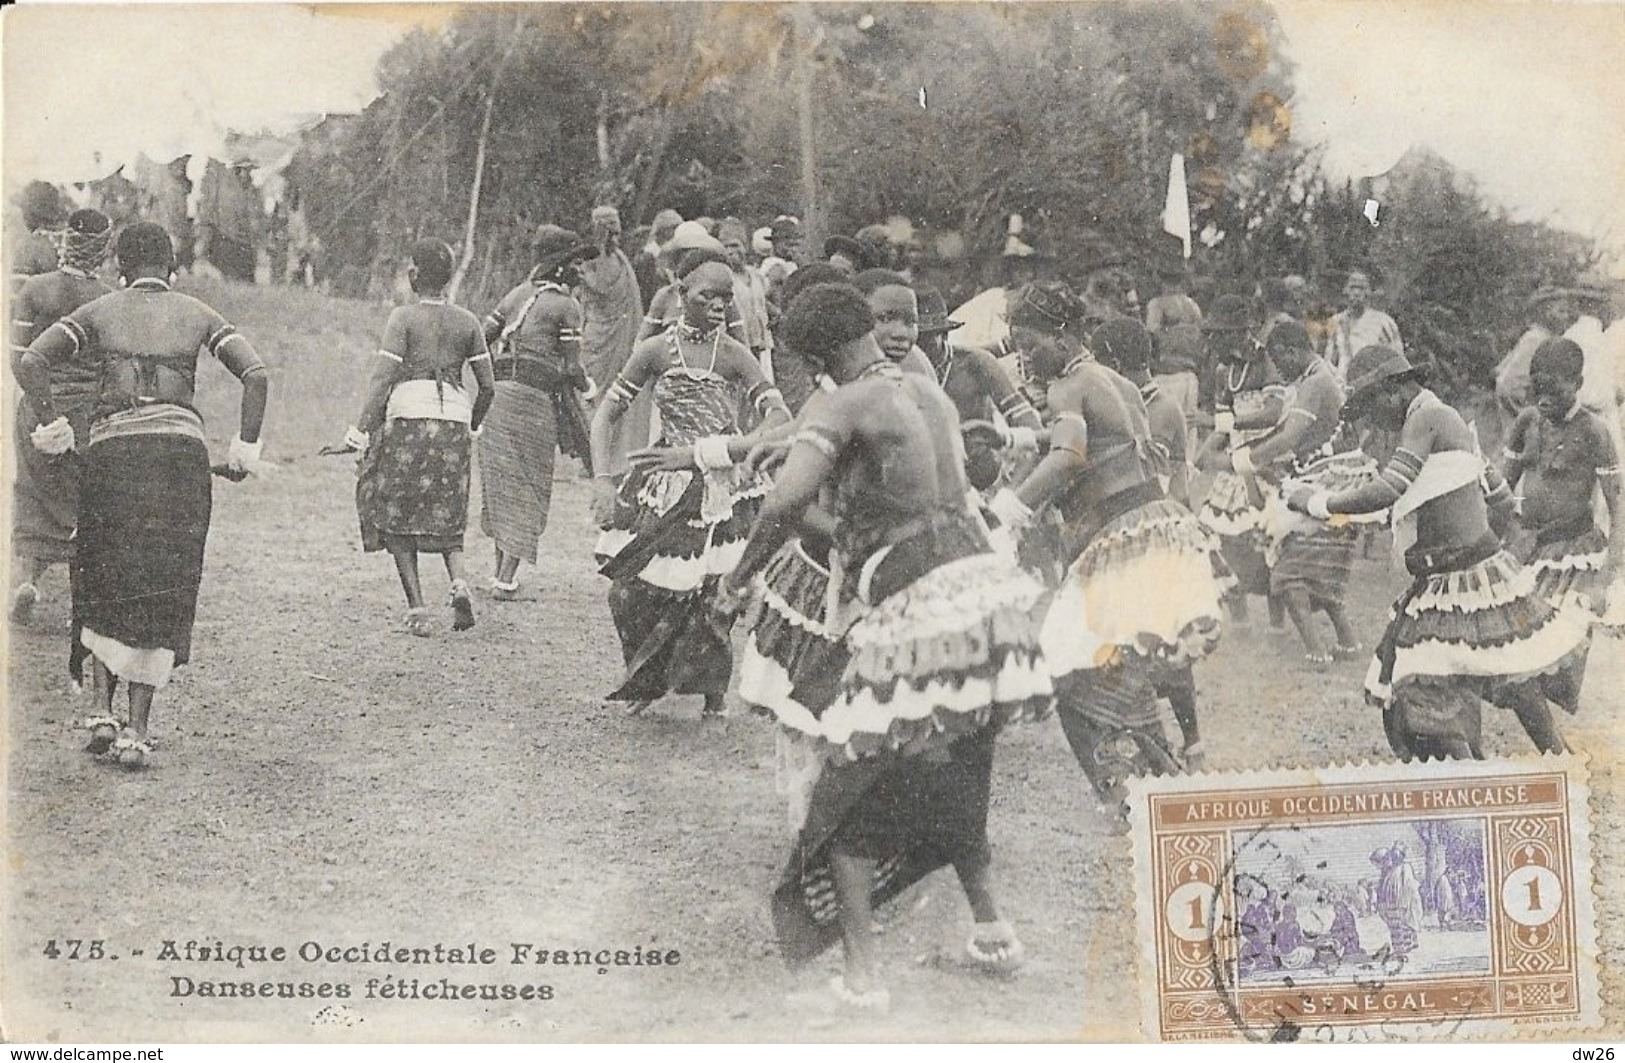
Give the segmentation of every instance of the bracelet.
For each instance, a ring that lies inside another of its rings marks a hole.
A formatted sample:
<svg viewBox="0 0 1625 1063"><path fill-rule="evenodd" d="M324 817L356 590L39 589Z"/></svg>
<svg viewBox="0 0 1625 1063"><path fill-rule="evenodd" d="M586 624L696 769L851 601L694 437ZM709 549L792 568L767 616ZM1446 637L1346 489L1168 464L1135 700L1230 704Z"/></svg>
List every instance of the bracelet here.
<svg viewBox="0 0 1625 1063"><path fill-rule="evenodd" d="M1306 502L1305 507L1309 515L1319 520L1325 521L1329 519L1331 515L1327 505L1331 492L1324 490L1319 490L1310 496Z"/></svg>
<svg viewBox="0 0 1625 1063"><path fill-rule="evenodd" d="M694 442L694 456L697 467L706 472L730 468L735 464L728 451L729 437L719 436L706 436Z"/></svg>

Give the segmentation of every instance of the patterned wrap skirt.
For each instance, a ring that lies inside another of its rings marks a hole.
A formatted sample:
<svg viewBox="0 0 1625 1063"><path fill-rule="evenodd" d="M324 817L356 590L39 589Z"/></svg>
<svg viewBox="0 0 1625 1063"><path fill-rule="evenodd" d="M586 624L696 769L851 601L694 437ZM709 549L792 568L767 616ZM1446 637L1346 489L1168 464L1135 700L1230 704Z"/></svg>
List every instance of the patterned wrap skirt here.
<svg viewBox="0 0 1625 1063"><path fill-rule="evenodd" d="M1476 719L1465 718L1464 699L1493 698L1497 690L1530 679L1559 672L1588 647L1589 624L1577 610L1557 608L1537 592L1535 571L1519 564L1491 534L1471 546L1428 554L1413 547L1405 557L1414 581L1396 603L1363 684L1370 702L1402 710L1401 728L1411 734L1456 736L1465 730L1476 735Z"/></svg>
<svg viewBox="0 0 1625 1063"><path fill-rule="evenodd" d="M12 544L14 556L44 563L68 562L73 558L83 460L79 449L59 455L46 455L33 446L30 434L40 421L26 395L19 401L13 426L12 449L15 456L15 475L12 516ZM86 439L85 417L70 417L78 439Z"/></svg>
<svg viewBox="0 0 1625 1063"><path fill-rule="evenodd" d="M1262 506L1254 505L1248 494L1245 482L1239 474L1227 470L1215 474L1208 494L1199 511L1200 522L1220 538L1225 562L1237 582L1235 589L1244 594L1267 595L1270 589L1269 563L1266 554L1268 546L1266 514L1275 488L1263 480L1258 482L1266 503Z"/></svg>
<svg viewBox="0 0 1625 1063"><path fill-rule="evenodd" d="M481 528L505 554L536 564L539 540L547 525L557 450L554 401L549 392L515 381L497 381L495 397L483 425L477 451L481 480Z"/></svg>
<svg viewBox="0 0 1625 1063"><path fill-rule="evenodd" d="M1054 677L1107 668L1131 658L1182 663L1202 659L1216 647L1221 633L1222 564L1214 561L1212 537L1188 509L1170 500L1156 499L1127 509L1103 524L1073 561L1042 622L1042 648Z"/></svg>
<svg viewBox="0 0 1625 1063"><path fill-rule="evenodd" d="M468 426L456 421L425 418L391 418L374 436L359 462L356 501L364 550L369 552L395 547L408 547L424 553L440 553L463 548L469 500L472 442Z"/></svg>
<svg viewBox="0 0 1625 1063"><path fill-rule="evenodd" d="M82 500L78 520L78 547L72 565L73 620L81 643L116 675L128 681L163 687L173 667L188 662L212 508L209 455L203 440L186 435L154 433L111 437L91 444L85 453Z"/></svg>
<svg viewBox="0 0 1625 1063"><path fill-rule="evenodd" d="M1312 606L1342 607L1359 542L1359 526L1351 524L1332 526L1323 523L1312 529L1290 533L1279 545L1270 570L1270 591L1273 596L1301 588L1308 593Z"/></svg>

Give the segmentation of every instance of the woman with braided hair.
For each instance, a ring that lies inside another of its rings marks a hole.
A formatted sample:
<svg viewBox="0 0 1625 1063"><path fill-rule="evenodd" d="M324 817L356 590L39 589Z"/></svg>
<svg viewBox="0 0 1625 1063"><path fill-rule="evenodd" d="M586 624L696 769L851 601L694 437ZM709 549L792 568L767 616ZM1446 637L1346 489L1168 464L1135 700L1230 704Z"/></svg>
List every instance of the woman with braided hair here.
<svg viewBox="0 0 1625 1063"><path fill-rule="evenodd" d="M759 432L770 432L790 420L783 397L767 380L757 359L726 331L733 294L733 273L718 252L702 249L685 256L676 270L681 316L662 333L642 341L599 405L591 427L595 475L594 515L603 531L596 548L602 574L611 579L610 605L627 669L625 680L608 698L630 703L629 712L637 715L667 693L704 695L704 716L720 716L731 673L731 653L725 637L712 626L708 607L720 579L737 563L755 506L767 488L763 481L736 468L754 440L738 432L739 392L762 416ZM656 446L631 454L631 470L617 482L609 464L615 430L632 401L647 387L660 418L661 437Z"/></svg>
<svg viewBox="0 0 1625 1063"><path fill-rule="evenodd" d="M97 381L86 432L78 538L72 576L74 619L82 644L94 657L98 715L87 721L93 732L87 751L112 755L126 767L144 766L152 751L147 728L155 692L166 684L174 667L188 661L212 503L209 456L194 399L198 352L206 349L243 383L239 431L230 448L227 466L235 479L253 470L269 386L256 350L220 314L198 300L169 289L176 258L167 231L152 223L135 223L118 236L116 256L126 287L82 306L41 333L19 360L17 380L43 422L31 435L32 446L47 454L63 454L81 444L71 420L56 404L51 368L74 360L95 368ZM116 716L112 700L121 679L128 686L128 716Z"/></svg>
<svg viewBox="0 0 1625 1063"><path fill-rule="evenodd" d="M13 593L11 615L15 621L26 621L39 598L38 581L51 564L70 562L74 553L82 458L76 450L52 457L35 449L28 438L42 421L25 394L19 399L13 433L13 450L17 462L12 519L13 556L27 569L24 579ZM112 290L96 276L111 249L112 225L98 210L75 210L62 237L56 271L27 278L16 298L12 318L13 372L20 355L54 322ZM97 383L97 367L76 359L65 359L49 367L56 410L68 418L77 439L88 439L89 417Z"/></svg>

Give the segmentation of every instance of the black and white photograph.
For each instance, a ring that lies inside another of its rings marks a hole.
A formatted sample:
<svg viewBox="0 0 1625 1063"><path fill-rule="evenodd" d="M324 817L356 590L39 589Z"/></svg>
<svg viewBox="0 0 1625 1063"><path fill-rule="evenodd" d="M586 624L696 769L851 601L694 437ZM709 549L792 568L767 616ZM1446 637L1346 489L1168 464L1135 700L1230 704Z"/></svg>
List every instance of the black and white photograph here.
<svg viewBox="0 0 1625 1063"><path fill-rule="evenodd" d="M984 1042L1619 1040L1625 1032L1625 558L1620 461L1625 445L1625 3L1620 0L1075 0L1064 2L39 3L0 13L0 168L9 355L3 376L5 701L0 1040L31 1045Z"/></svg>

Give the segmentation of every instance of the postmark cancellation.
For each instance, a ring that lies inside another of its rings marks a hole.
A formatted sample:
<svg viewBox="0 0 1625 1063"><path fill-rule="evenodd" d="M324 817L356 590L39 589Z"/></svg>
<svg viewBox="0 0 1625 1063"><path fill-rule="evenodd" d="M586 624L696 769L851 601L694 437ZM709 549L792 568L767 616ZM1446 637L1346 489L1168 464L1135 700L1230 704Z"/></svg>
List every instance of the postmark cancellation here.
<svg viewBox="0 0 1625 1063"><path fill-rule="evenodd" d="M1146 1037L1166 1041L1245 1040L1368 1041L1546 1034L1595 1026L1599 1016L1589 804L1586 768L1577 757L1546 757L1498 762L1384 764L1143 779L1131 797L1142 1011Z"/></svg>

